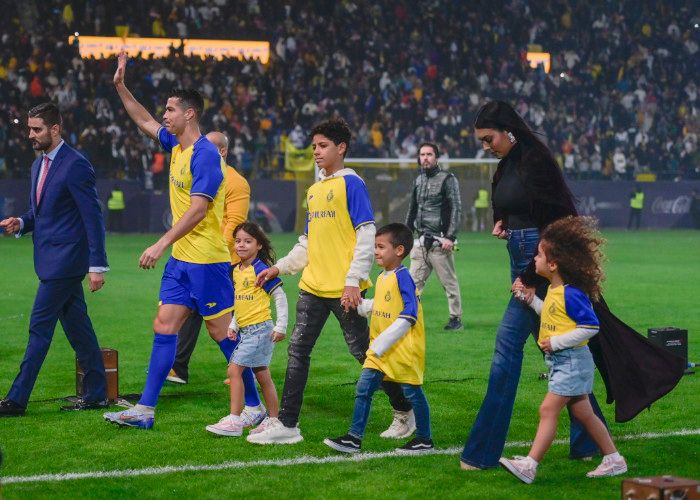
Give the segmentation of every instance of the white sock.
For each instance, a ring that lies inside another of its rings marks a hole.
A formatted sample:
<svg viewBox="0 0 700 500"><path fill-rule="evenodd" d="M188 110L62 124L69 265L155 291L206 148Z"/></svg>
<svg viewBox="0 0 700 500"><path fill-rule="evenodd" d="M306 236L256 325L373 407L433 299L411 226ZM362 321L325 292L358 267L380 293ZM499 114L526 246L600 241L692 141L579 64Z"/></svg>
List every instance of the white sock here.
<svg viewBox="0 0 700 500"><path fill-rule="evenodd" d="M155 407L148 406L140 404L136 404L134 407L134 410L138 411L148 416L152 416L154 415Z"/></svg>
<svg viewBox="0 0 700 500"><path fill-rule="evenodd" d="M250 412L255 412L259 413L265 411L261 403L260 405L254 406L245 406L245 410L249 411Z"/></svg>
<svg viewBox="0 0 700 500"><path fill-rule="evenodd" d="M240 420L240 415L238 415L230 414L229 417L231 420L236 421Z"/></svg>
<svg viewBox="0 0 700 500"><path fill-rule="evenodd" d="M604 456L603 459L603 460L608 461L612 461L619 460L622 458L618 451L616 451L612 453Z"/></svg>
<svg viewBox="0 0 700 500"><path fill-rule="evenodd" d="M525 459L526 460L536 469L539 464L535 459L528 455Z"/></svg>

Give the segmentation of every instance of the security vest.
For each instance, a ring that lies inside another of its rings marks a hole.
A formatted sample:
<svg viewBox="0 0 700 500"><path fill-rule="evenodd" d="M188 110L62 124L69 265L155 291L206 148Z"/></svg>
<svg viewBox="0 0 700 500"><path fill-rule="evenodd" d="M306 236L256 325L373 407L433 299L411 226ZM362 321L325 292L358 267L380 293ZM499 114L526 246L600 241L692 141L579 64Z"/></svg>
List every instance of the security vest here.
<svg viewBox="0 0 700 500"><path fill-rule="evenodd" d="M644 201L644 193L642 192L635 192L633 197L630 200L630 207L635 209L639 209L639 210L643 209Z"/></svg>
<svg viewBox="0 0 700 500"><path fill-rule="evenodd" d="M474 208L488 208L489 206L488 191L485 189L479 189L478 192L477 197L474 202Z"/></svg>
<svg viewBox="0 0 700 500"><path fill-rule="evenodd" d="M120 190L116 190L116 189L111 192L111 196L108 201L108 210L125 210L124 193Z"/></svg>

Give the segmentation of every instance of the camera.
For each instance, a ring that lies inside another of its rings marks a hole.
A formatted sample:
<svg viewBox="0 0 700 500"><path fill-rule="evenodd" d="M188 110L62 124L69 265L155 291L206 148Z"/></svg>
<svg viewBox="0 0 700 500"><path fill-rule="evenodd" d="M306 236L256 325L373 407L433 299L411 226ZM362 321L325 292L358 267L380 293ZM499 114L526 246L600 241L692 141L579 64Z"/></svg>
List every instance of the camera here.
<svg viewBox="0 0 700 500"><path fill-rule="evenodd" d="M423 246L424 246L426 250L430 250L435 244L437 240L432 234L428 233L425 233L421 236L423 236Z"/></svg>

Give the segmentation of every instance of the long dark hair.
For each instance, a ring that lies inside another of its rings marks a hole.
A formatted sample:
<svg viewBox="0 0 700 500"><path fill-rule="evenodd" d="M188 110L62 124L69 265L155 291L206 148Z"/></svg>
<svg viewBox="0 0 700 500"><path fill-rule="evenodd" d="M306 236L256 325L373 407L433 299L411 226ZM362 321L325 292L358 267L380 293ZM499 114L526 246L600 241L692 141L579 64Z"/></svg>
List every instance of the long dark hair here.
<svg viewBox="0 0 700 500"><path fill-rule="evenodd" d="M481 107L477 115L474 126L476 128L489 128L512 133L517 141L515 145L521 144L521 155L520 167L525 168L544 163L554 168L548 169L548 179L537 179L538 188L544 192L558 192L564 194L567 199L566 205L572 213L576 213L575 206L575 197L565 182L562 172L550 150L538 136L515 110L511 105L503 101L494 100L489 102ZM553 200L558 196L547 196ZM496 176L493 181L497 181Z"/></svg>
<svg viewBox="0 0 700 500"><path fill-rule="evenodd" d="M494 100L489 102L481 107L477 115L474 126L476 128L488 128L510 132L515 136L516 140L532 147L548 157L551 161L556 163L549 149L516 111L511 105L503 101Z"/></svg>
<svg viewBox="0 0 700 500"><path fill-rule="evenodd" d="M272 266L276 260L276 256L271 244L271 242L261 227L256 222L246 221L236 226L233 232L234 240L239 230L243 230L255 239L262 247L258 252L257 257L269 266Z"/></svg>

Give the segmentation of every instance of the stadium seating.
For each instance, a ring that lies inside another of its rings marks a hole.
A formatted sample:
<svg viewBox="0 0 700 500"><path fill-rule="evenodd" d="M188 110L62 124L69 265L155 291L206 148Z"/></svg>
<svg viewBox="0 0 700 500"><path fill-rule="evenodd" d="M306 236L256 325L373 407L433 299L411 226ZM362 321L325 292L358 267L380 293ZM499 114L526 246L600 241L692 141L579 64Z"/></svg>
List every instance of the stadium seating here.
<svg viewBox="0 0 700 500"><path fill-rule="evenodd" d="M163 60L131 60L126 78L135 95L159 116L166 90L179 85L196 87L206 95L205 128L225 131L233 138L230 161L250 177L278 177L283 169L279 144L298 126L304 135L313 123L334 113L344 116L356 132L351 155L369 157L410 157L421 140L436 140L451 157L472 157L480 152L471 129L475 111L486 99L508 99L546 138L571 178L629 178L646 171L660 179L700 177L698 140L700 113L696 78L700 71L700 28L691 2L604 2L592 9L582 2L509 2L496 13L489 1L376 2L303 2L214 0L195 2L149 1L57 1L9 4L0 21L0 177L22 177L33 153L24 137L21 112L47 97L56 100L63 110L69 139L89 155L100 176L143 180L151 172L156 149L127 119L110 84L115 60L81 60L66 38L72 33L108 35L123 34L202 38L269 39L273 56L267 65L230 59L223 62L173 55ZM552 53L551 72L530 68L526 57L527 47ZM155 174L156 187L162 174Z"/></svg>

